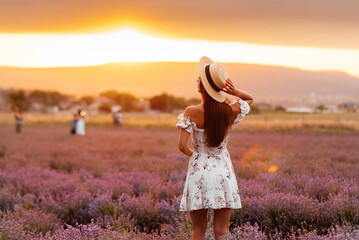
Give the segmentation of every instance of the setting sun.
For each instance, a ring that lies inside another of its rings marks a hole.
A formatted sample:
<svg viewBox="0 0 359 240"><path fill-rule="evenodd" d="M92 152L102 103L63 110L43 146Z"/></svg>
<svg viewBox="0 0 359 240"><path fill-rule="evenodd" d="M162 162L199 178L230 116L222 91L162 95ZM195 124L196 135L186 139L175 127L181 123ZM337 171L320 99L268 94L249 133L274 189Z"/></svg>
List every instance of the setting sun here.
<svg viewBox="0 0 359 240"><path fill-rule="evenodd" d="M359 50L325 49L302 47L274 46L242 43L238 42L208 41L203 40L163 38L148 35L129 28L123 28L118 30L94 34L52 34L48 33L16 34L0 34L0 65L20 67L42 67L86 66L103 64L113 62L196 62L202 55L207 55L218 61L224 62L275 65L313 70L335 70L344 71L359 76L359 70L357 66L359 59Z"/></svg>

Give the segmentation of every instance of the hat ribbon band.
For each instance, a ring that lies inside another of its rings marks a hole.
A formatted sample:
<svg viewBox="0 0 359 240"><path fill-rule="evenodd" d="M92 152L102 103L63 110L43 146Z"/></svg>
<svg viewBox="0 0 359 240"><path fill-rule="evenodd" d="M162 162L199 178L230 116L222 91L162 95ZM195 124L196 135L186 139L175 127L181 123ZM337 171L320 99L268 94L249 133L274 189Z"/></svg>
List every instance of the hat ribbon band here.
<svg viewBox="0 0 359 240"><path fill-rule="evenodd" d="M215 91L219 92L222 90L218 87L217 87L212 78L210 74L210 68L209 70L210 65L207 65L205 68L205 73L208 81L211 86Z"/></svg>

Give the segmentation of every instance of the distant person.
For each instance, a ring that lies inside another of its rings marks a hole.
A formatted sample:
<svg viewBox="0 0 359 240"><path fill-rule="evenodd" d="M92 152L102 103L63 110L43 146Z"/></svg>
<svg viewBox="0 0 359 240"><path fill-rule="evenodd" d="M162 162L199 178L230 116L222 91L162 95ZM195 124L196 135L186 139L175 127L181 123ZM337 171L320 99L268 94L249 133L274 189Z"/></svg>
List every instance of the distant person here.
<svg viewBox="0 0 359 240"><path fill-rule="evenodd" d="M79 117L78 113L74 113L76 114L73 114L73 118L71 128L71 134L76 134L77 122L79 118Z"/></svg>
<svg viewBox="0 0 359 240"><path fill-rule="evenodd" d="M81 110L79 110L78 113L78 119L76 123L76 134L79 135L85 135L85 122L84 118L85 116L85 112Z"/></svg>
<svg viewBox="0 0 359 240"><path fill-rule="evenodd" d="M21 132L21 128L23 121L23 117L21 111L18 107L15 107L14 110L14 116L16 124L16 127L15 128L17 133L20 133Z"/></svg>
<svg viewBox="0 0 359 240"><path fill-rule="evenodd" d="M228 233L231 214L232 209L238 209L242 207L239 191L233 166L227 148L227 144L232 125L238 123L243 120L250 110L250 105L253 101L252 95L235 88L231 80L230 81L225 69L220 63L214 63L207 57L202 57L199 63L200 76L197 81L198 91L202 97L202 103L198 105L190 106L185 109L184 113L179 115L179 121L176 126L180 129L178 142L178 146L181 152L190 157L186 179L179 209L181 211L190 212L192 223L192 239L205 239L205 235L207 224L207 213L208 209L214 209L214 229L215 239L218 240ZM237 97L230 102L225 101L227 94ZM188 139L191 133L193 150L187 145Z"/></svg>
<svg viewBox="0 0 359 240"><path fill-rule="evenodd" d="M122 125L122 121L123 113L122 114L121 110L119 110L113 114L113 122L115 126L120 126Z"/></svg>

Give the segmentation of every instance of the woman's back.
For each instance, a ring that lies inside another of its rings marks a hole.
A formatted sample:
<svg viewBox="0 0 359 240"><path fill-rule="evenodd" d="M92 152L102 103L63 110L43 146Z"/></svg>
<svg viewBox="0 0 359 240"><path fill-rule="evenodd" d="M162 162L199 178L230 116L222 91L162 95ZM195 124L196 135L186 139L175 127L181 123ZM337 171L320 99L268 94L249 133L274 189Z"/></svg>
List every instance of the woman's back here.
<svg viewBox="0 0 359 240"><path fill-rule="evenodd" d="M222 142L216 147L208 147L206 143L206 132L204 128L204 108L202 104L199 105L191 106L186 109L185 114L180 114L178 118L180 119L176 126L178 127L185 128L187 132L193 133L192 136L193 151L211 154L215 152L222 151L226 149L229 138L231 127L228 130ZM231 116L231 121L232 125L239 122L243 120L245 116L250 112L250 108L247 102L239 99L230 105L233 110L233 116Z"/></svg>
<svg viewBox="0 0 359 240"><path fill-rule="evenodd" d="M177 127L186 128L191 130L189 130L192 134L192 141L193 151L199 153L209 154L218 153L222 150L226 148L229 136L229 132L225 137L224 140L221 142L219 146L215 147L208 147L206 143L206 136L205 129L203 129L203 123L198 125L197 122L193 121L192 120L190 116L184 117L182 113L178 118L181 120L177 123Z"/></svg>

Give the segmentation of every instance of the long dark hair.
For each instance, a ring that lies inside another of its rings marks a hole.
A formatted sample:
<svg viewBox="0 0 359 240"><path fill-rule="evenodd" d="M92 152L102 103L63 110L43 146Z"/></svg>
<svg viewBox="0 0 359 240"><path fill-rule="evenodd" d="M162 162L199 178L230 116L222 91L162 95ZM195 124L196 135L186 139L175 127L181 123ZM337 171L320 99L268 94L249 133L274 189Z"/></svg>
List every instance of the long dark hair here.
<svg viewBox="0 0 359 240"><path fill-rule="evenodd" d="M200 80L200 89L202 97L204 108L204 124L203 128L205 129L206 135L206 142L205 142L208 147L215 147L219 146L222 142L231 124L231 117L233 113L231 107L225 102L218 102L211 97L207 92L203 86Z"/></svg>

